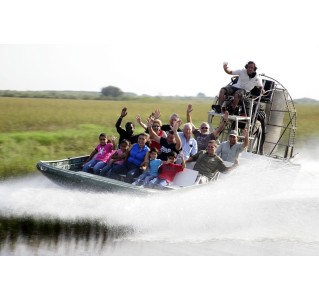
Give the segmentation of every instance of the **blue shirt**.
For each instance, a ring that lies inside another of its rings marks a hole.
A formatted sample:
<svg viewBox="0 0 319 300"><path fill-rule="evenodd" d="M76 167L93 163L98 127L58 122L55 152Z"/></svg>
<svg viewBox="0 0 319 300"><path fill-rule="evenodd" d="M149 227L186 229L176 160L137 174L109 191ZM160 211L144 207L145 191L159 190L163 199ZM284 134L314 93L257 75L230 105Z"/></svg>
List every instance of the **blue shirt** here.
<svg viewBox="0 0 319 300"><path fill-rule="evenodd" d="M145 144L144 148L140 149L139 143L138 145L137 143L133 145L130 151L128 159L129 162L132 163L137 166L140 166L141 164L144 160L146 154L149 150L149 149Z"/></svg>
<svg viewBox="0 0 319 300"><path fill-rule="evenodd" d="M162 162L160 159L151 159L149 162L149 174L155 176L159 175L158 174L158 169Z"/></svg>

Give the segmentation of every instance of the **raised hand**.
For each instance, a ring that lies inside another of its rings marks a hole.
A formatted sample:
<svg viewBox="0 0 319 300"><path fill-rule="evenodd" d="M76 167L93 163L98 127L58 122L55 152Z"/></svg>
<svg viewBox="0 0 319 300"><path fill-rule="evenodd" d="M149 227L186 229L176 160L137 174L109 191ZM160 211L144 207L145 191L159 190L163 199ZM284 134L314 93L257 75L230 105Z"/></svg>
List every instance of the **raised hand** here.
<svg viewBox="0 0 319 300"><path fill-rule="evenodd" d="M192 104L188 104L187 109L188 114L189 113L193 111L193 109Z"/></svg>
<svg viewBox="0 0 319 300"><path fill-rule="evenodd" d="M160 117L161 113L160 114L160 109L155 109L155 110L152 114L152 116L156 119L158 119Z"/></svg>
<svg viewBox="0 0 319 300"><path fill-rule="evenodd" d="M154 121L153 117L149 117L151 118L147 118L147 126L148 128L152 127L152 126L154 122Z"/></svg>
<svg viewBox="0 0 319 300"><path fill-rule="evenodd" d="M172 129L175 133L177 131L180 126L182 122L181 119L177 119L179 120L175 121L173 126L171 126L171 131Z"/></svg>
<svg viewBox="0 0 319 300"><path fill-rule="evenodd" d="M140 115L136 115L136 119L139 124L141 123L141 116Z"/></svg>
<svg viewBox="0 0 319 300"><path fill-rule="evenodd" d="M126 116L127 114L127 109L128 108L124 107L121 112L121 116L122 118Z"/></svg>
<svg viewBox="0 0 319 300"><path fill-rule="evenodd" d="M182 119L178 119L176 122L178 125L178 129L183 123Z"/></svg>

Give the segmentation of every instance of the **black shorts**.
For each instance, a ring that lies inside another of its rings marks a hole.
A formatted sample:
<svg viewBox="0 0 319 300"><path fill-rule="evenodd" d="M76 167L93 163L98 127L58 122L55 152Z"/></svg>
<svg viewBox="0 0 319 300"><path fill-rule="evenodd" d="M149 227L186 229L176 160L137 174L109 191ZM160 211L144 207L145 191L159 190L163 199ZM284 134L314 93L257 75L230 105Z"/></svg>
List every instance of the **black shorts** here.
<svg viewBox="0 0 319 300"><path fill-rule="evenodd" d="M238 93L240 97L242 97L246 95L246 91L245 89L241 89L233 86L232 85L228 85L222 88L227 92L225 93L229 96L230 96L234 95L237 91L237 95Z"/></svg>

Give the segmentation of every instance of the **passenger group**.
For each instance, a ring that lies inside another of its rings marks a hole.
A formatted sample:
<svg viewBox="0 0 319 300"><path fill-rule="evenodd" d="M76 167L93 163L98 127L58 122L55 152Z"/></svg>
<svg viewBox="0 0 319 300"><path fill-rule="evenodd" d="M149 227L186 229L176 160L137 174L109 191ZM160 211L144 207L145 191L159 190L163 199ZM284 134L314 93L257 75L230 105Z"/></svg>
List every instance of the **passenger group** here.
<svg viewBox="0 0 319 300"><path fill-rule="evenodd" d="M194 107L189 103L186 110L187 123L183 124L179 115L175 113L170 116L168 124L162 124L160 118L160 110L156 110L143 122L141 116L136 116L136 121L146 132L134 134L135 127L133 122L129 121L125 123L125 129L121 127L122 121L127 115L127 108L123 108L115 125L120 138L117 146L115 136L109 137L104 133L99 134L99 143L94 149L83 166L83 171L117 180L121 179L134 185L152 188L162 189L169 185L174 179L176 174L183 171L187 163L194 162L193 169L199 172L197 180L198 184L210 182L215 179L218 173L229 171L237 166L239 154L247 148L249 140L247 130L244 130L244 143L237 142L238 134L234 129L230 132L228 141L218 144L218 137L225 127L228 120L228 112L226 111L222 118L218 127L210 132L208 123L203 121L198 129L193 123L191 116ZM233 163L232 167L227 167L224 161Z"/></svg>
<svg viewBox="0 0 319 300"><path fill-rule="evenodd" d="M193 123L191 115L193 107L190 103L186 110L186 118L187 122L183 124L182 120L177 113L171 114L168 124L163 124L160 118L160 109L155 109L144 122L140 115L136 115L136 122L146 131L139 134L134 134L135 127L132 121L126 122L125 129L121 127L122 121L127 115L127 108L123 108L115 125L119 138L118 145L116 145L114 136L109 137L102 132L99 137L99 143L92 152L83 166L83 171L115 179L124 179L126 182L153 188L163 188L171 183L177 173L183 171L187 164L192 163L193 169L199 172L197 183L206 183L215 179L219 172L227 172L238 166L238 159L241 153L249 146L249 135L247 129L242 129L243 142L238 142L238 134L237 130L231 130L228 135L228 140L220 143L218 139L229 121L229 115L238 114L240 109L237 104L255 87L259 89L261 94L265 93L260 76L256 73L257 67L254 61L249 61L243 69L231 71L226 61L222 66L226 74L238 76L233 83L221 88L218 99L218 103L212 106L213 110L221 116L220 123L218 127L210 132L210 125L206 122L202 122L198 129ZM229 105L224 103L227 96L233 96L233 102ZM226 166L225 162L233 163L230 167Z"/></svg>

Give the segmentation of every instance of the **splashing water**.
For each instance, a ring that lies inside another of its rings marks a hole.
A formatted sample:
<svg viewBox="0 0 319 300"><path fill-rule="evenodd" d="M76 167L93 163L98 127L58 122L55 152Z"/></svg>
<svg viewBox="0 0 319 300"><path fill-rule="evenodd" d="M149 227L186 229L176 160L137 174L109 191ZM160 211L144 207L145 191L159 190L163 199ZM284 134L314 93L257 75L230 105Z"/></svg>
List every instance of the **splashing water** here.
<svg viewBox="0 0 319 300"><path fill-rule="evenodd" d="M175 245L182 245L187 254L254 254L258 253L275 254L309 254L318 253L319 245L319 206L318 195L319 161L310 159L311 155L300 160L301 167L298 173L293 169L277 169L267 173L263 164L257 162L254 167L243 165L231 174L225 175L211 186L186 192L161 194L143 197L121 194L105 194L63 189L50 182L44 177L37 175L25 178L0 182L0 214L11 216L30 216L34 218L54 218L62 220L87 220L104 224L109 228L124 227L133 228L132 234L116 238L116 242L122 242L130 253L138 250L133 250L132 245L152 245L164 253L163 245L171 245L168 254L181 253ZM110 253L109 249L104 253L109 254L126 253L123 251ZM292 244L295 252L286 251Z"/></svg>

